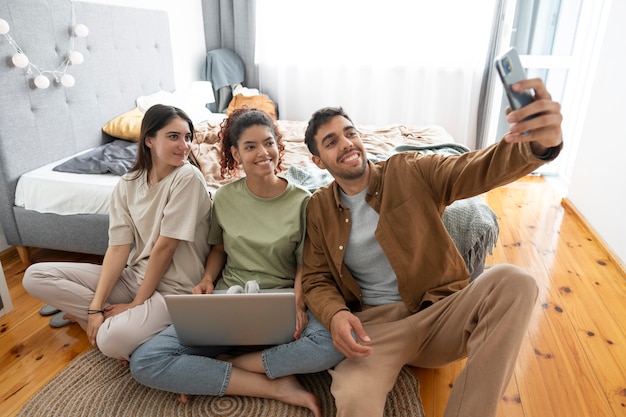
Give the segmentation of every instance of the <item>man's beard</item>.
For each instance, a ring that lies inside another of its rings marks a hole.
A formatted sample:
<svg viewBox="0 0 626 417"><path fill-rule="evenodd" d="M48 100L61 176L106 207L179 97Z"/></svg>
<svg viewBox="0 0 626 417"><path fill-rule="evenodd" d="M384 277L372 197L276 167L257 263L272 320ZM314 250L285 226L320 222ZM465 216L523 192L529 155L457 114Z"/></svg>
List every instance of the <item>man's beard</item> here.
<svg viewBox="0 0 626 417"><path fill-rule="evenodd" d="M359 170L355 171L351 171L339 168L336 171L334 167L331 171L326 165L326 168L330 173L333 177L338 178L345 180L352 180L357 179L362 177L366 171L367 167L367 159L363 158L363 163Z"/></svg>

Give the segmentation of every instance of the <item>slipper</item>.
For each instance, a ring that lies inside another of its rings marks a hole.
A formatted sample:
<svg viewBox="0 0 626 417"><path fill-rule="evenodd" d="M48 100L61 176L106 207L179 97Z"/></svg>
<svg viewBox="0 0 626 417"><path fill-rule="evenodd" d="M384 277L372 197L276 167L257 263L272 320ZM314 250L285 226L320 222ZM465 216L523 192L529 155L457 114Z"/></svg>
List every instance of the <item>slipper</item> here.
<svg viewBox="0 0 626 417"><path fill-rule="evenodd" d="M54 328L58 328L63 327L71 323L72 323L72 321L67 319L62 318L66 314L62 311L55 314L54 314L50 320L50 326Z"/></svg>
<svg viewBox="0 0 626 417"><path fill-rule="evenodd" d="M39 313L40 315L45 316L49 316L57 313L61 311L60 310L50 305L44 305L44 306L40 308Z"/></svg>

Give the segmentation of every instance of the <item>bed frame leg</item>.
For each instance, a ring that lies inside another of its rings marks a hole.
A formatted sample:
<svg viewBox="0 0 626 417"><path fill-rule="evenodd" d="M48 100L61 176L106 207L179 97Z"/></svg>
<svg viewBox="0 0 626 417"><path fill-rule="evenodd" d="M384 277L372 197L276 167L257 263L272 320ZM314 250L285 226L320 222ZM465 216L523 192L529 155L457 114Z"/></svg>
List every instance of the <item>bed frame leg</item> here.
<svg viewBox="0 0 626 417"><path fill-rule="evenodd" d="M21 246L17 246L16 249L20 259L22 263L28 266L31 264L30 259L30 249L29 247Z"/></svg>

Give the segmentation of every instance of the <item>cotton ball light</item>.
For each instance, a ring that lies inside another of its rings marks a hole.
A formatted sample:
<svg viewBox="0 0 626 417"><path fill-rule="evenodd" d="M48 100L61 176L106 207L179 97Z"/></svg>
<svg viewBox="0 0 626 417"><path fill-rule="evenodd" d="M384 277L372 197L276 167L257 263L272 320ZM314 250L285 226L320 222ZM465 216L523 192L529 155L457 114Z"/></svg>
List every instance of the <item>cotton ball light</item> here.
<svg viewBox="0 0 626 417"><path fill-rule="evenodd" d="M61 83L64 87L68 87L69 88L74 86L75 84L75 79L72 75L68 74L64 74L61 78Z"/></svg>
<svg viewBox="0 0 626 417"><path fill-rule="evenodd" d="M84 60L84 57L80 52L76 51L72 51L69 56L69 61L70 59L71 64L76 65L82 64Z"/></svg>
<svg viewBox="0 0 626 417"><path fill-rule="evenodd" d="M15 66L20 68L24 68L28 66L29 65L29 61L28 57L24 54L18 52L12 56L12 61Z"/></svg>
<svg viewBox="0 0 626 417"><path fill-rule="evenodd" d="M74 28L74 33L77 37L81 37L82 38L88 36L89 30L87 26L83 24L77 24Z"/></svg>
<svg viewBox="0 0 626 417"><path fill-rule="evenodd" d="M0 18L0 35L4 35L6 34L10 31L10 27L7 21L3 19Z"/></svg>
<svg viewBox="0 0 626 417"><path fill-rule="evenodd" d="M36 87L40 89L44 89L48 88L50 84L50 80L45 76L41 74L37 76L36 76L34 80L34 83Z"/></svg>

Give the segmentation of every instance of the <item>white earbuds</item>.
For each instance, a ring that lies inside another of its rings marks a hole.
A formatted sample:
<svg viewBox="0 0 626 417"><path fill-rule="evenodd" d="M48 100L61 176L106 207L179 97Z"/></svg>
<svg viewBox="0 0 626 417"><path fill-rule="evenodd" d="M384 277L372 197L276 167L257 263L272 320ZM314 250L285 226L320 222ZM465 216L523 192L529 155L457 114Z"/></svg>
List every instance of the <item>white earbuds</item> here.
<svg viewBox="0 0 626 417"><path fill-rule="evenodd" d="M226 294L232 294L255 293L260 293L260 289L259 285L256 280L246 281L245 288L239 285L232 286L227 290Z"/></svg>

